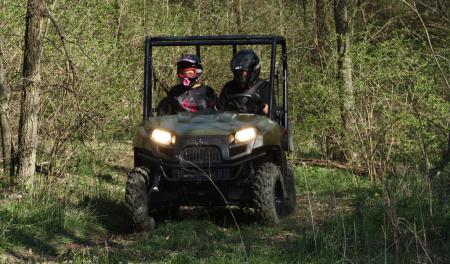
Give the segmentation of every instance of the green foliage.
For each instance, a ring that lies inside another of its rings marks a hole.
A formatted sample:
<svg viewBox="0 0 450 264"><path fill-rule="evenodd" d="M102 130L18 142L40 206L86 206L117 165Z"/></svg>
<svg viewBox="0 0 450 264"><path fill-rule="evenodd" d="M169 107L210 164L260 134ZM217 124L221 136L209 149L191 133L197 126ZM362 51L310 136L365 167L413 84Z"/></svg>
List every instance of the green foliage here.
<svg viewBox="0 0 450 264"><path fill-rule="evenodd" d="M445 148L450 107L449 102L441 96L436 88L443 84L441 78L431 75L430 69L437 71L433 58L415 50L419 48L424 51L427 46L411 47L408 39L404 34L400 33L395 35L390 39L375 45L368 43L355 44L353 57L355 66L355 81L358 113L362 116L355 116L358 124L358 129L364 135L359 147L363 148L359 152L368 152L369 140L373 140L379 144L376 155L385 156L389 144L394 147L388 155L397 162L423 164L423 151L427 152L427 159L434 161L440 160L442 152Z"/></svg>
<svg viewBox="0 0 450 264"><path fill-rule="evenodd" d="M92 247L67 249L68 244L82 245L108 233L121 233L127 224L122 202L126 167L110 164L115 160L131 165L130 158L123 160L123 145L116 149L117 142L129 142L142 113L143 42L145 35L281 34L288 40L290 110L296 155L329 158L330 153L344 149L353 153L351 161L365 165L377 180L372 186L366 178L334 170L311 168L296 168L300 215L276 228L263 228L243 223L244 240L252 263L333 263L350 259L354 262L394 262L393 226L396 221L401 246L406 255L417 262L427 262L426 252L436 263L448 259L450 210L448 200L449 166L432 178L431 169L440 162L447 147L450 114L449 91L443 77L449 78L450 37L448 23L449 9L438 0L426 6L415 3L428 30L436 57L432 55L422 24L416 13L400 1L350 1L351 55L353 68L354 110L351 114L352 126L347 132L343 130L336 72L335 36L332 32L326 41L329 47L318 59L314 1L267 0L263 1L234 0L156 1L81 1L60 0L46 2L62 33L67 54L63 50L63 42L53 26L46 21L43 49L41 94L39 164L65 174L64 178L49 176L48 181L38 182L34 191L8 190L1 184L0 213L0 253L23 256L28 248L45 258L50 255L76 263L139 262L172 263L243 263L244 257L236 229L203 219L164 223L152 234L130 238L131 242L124 247L98 244ZM26 1L4 0L0 4L0 41L4 51L7 80L12 89L10 118L13 132L17 133L21 78L21 67ZM218 92L231 75L228 64L231 54L229 49L210 48L201 50L205 67L204 80ZM184 52L194 52L189 47L156 50L154 56L158 77L167 87L175 83L175 58ZM269 49L257 48L263 60L262 73L267 76ZM165 93L159 89L153 103L157 103ZM333 27L331 14L326 20ZM427 242L423 250L420 241Z"/></svg>
<svg viewBox="0 0 450 264"><path fill-rule="evenodd" d="M125 155L123 147L115 146L115 154L104 155L102 147L86 149L73 164L93 164L89 167L77 166L67 178L51 185L47 182L37 183L35 190L19 195L13 193L0 200L0 251L23 257L30 248L36 260L45 261L50 257L63 261L78 263L144 262L149 263L242 263L245 259L245 254L236 228L227 212L213 211L207 213L185 212L185 220L160 222L154 232L145 234L131 234L123 205L123 171L117 170L117 157ZM368 179L340 171L310 167L295 167L295 175L298 197L298 214L288 218L278 227L262 227L254 224L251 210L244 213L236 209L232 209L238 219L245 247L251 263L323 263L338 262L346 258L356 262L364 262L370 258L380 263L386 257L391 263L395 258L391 234L386 232L391 226L386 220L386 201L380 184L372 188ZM426 184L419 176L414 179L399 178L388 179L388 188L394 195L395 204L403 223L404 250L406 255L415 258L417 253L423 260L424 252L408 242L417 235L422 239L423 231L433 228L431 232L427 232L427 253L442 254L443 246L438 241L449 233L444 224L449 220L448 206L435 207L434 216L430 218ZM416 231L410 231L415 225Z"/></svg>
<svg viewBox="0 0 450 264"><path fill-rule="evenodd" d="M64 37L70 64L62 50L62 43L52 24L47 25L42 64L42 105L41 118L42 158L57 159L74 140L116 140L131 139L135 126L140 119L142 110L143 42L145 35L278 34L287 37L289 54L291 117L297 152L325 158L333 148L347 148L358 155L358 161L365 163L385 159L388 152L393 163L406 163L427 160L432 164L439 160L447 138L449 112L448 91L441 73L429 49L422 26L415 13L402 3L366 3L350 7L352 18L352 44L350 49L353 65L353 78L355 89L355 110L352 115L355 125L352 131L342 131L340 111L340 99L336 77L336 56L333 46L335 36L331 34L326 41L329 48L319 63L315 33L314 5L298 1L268 0L256 5L250 1L219 1L215 0L177 1L120 1L118 6L112 1L79 2L59 0L51 11ZM20 85L20 68L15 57L20 56L25 5L7 0L2 2L1 16L10 22L1 24L0 33L8 41L2 41L5 51L8 80L16 86ZM203 77L217 92L231 76L228 65L232 50L209 48L202 51L206 71ZM193 48L156 49L154 56L158 78L168 87L177 82L175 75L175 58L184 52L193 52ZM448 30L430 30L434 48L444 74L450 69L447 62L449 37ZM267 72L269 49L257 48L263 60L263 74ZM423 19L435 23L442 22L425 8ZM398 24L394 18L403 12L409 21L406 26ZM164 94L160 88L153 103L157 103ZM17 117L19 107L13 107L12 117ZM324 18L333 27L331 18ZM423 159L424 151L429 156Z"/></svg>

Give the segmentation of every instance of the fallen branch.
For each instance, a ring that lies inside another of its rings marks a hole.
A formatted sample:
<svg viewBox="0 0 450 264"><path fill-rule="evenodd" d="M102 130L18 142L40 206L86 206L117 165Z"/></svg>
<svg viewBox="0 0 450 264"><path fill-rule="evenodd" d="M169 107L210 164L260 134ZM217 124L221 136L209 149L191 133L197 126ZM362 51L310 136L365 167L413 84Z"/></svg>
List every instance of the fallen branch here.
<svg viewBox="0 0 450 264"><path fill-rule="evenodd" d="M359 164L352 164L336 161L327 160L321 159L289 159L290 163L298 165L305 165L322 167L333 168L352 171L353 173L361 175L366 174L368 174L368 171L367 167Z"/></svg>
<svg viewBox="0 0 450 264"><path fill-rule="evenodd" d="M53 171L51 168L45 167L44 166L50 163L47 162L45 163L40 164L42 165L36 165L36 172L40 173L47 176L53 176L60 177L60 178L64 177L64 173L60 171Z"/></svg>

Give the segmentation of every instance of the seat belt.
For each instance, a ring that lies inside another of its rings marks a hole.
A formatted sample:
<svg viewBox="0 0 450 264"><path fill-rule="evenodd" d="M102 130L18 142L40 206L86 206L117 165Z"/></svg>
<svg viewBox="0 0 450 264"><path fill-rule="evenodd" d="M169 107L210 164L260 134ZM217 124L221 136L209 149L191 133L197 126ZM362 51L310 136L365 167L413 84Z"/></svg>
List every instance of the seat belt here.
<svg viewBox="0 0 450 264"><path fill-rule="evenodd" d="M261 79L262 80L259 80L251 87L247 90L243 92L246 94L250 94L250 95L255 93L266 81ZM248 100L247 98L242 98L242 101L240 101L244 104L246 104Z"/></svg>
<svg viewBox="0 0 450 264"><path fill-rule="evenodd" d="M260 79L262 80L258 80L252 87L248 89L246 93L248 94L252 94L258 89L267 81L265 80Z"/></svg>

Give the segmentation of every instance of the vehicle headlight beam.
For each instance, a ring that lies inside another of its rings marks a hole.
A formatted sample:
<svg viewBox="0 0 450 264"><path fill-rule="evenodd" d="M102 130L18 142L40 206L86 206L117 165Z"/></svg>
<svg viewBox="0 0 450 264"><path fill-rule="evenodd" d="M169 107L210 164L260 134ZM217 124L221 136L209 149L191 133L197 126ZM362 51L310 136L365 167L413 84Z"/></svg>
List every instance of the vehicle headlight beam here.
<svg viewBox="0 0 450 264"><path fill-rule="evenodd" d="M151 137L150 135L151 140L159 144L163 145L167 145L175 143L175 135L174 135L168 131L160 129L154 129L151 133Z"/></svg>
<svg viewBox="0 0 450 264"><path fill-rule="evenodd" d="M244 128L240 130L238 130L235 134L235 141L238 142L247 142L255 139L256 137L256 129L252 127L248 127L250 128Z"/></svg>

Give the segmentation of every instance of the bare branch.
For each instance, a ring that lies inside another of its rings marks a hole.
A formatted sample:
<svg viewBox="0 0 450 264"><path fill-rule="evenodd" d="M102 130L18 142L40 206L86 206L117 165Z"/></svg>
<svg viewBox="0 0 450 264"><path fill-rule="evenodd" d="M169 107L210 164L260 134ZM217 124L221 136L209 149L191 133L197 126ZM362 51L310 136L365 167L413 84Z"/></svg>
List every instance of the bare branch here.
<svg viewBox="0 0 450 264"><path fill-rule="evenodd" d="M76 73L73 61L72 60L67 49L66 44L65 36L63 34L57 22L48 9L44 5L44 15L50 20L56 31L56 32L60 39L64 53L66 60L67 65L70 70L72 74L72 83L76 77Z"/></svg>
<svg viewBox="0 0 450 264"><path fill-rule="evenodd" d="M426 34L428 43L434 59L437 64L439 69L446 84L448 90L450 90L450 85L448 79L447 81L446 75L441 66L438 60L431 42L430 36L428 32L427 28L422 18L422 17L415 6L415 3L414 6L413 6L405 0L400 0L404 3L411 9L416 13L421 22Z"/></svg>

